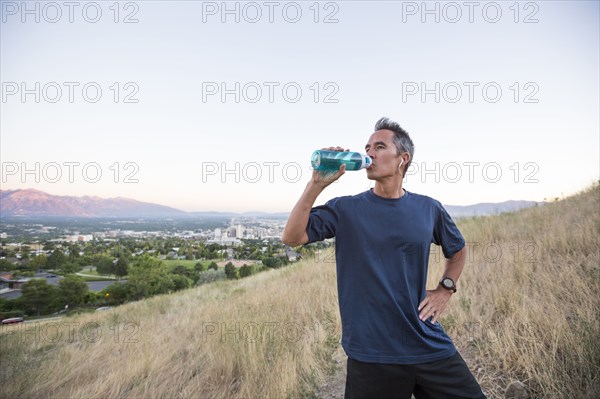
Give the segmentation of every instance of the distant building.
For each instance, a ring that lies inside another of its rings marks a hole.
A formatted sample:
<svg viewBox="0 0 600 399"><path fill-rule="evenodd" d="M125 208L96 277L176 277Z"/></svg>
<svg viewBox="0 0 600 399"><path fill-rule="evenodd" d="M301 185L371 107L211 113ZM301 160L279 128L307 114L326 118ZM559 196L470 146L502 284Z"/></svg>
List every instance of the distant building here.
<svg viewBox="0 0 600 399"><path fill-rule="evenodd" d="M242 241L234 237L227 237L222 236L218 239L210 239L205 242L208 244L217 244L227 246L238 246L242 244Z"/></svg>
<svg viewBox="0 0 600 399"><path fill-rule="evenodd" d="M31 279L13 279L11 273L1 272L0 275L0 289L9 289L13 290L16 289L20 289L24 283L30 280Z"/></svg>
<svg viewBox="0 0 600 399"><path fill-rule="evenodd" d="M13 275L9 272L0 272L0 289L2 288L6 288L9 286L5 283L9 280L11 280L12 276Z"/></svg>
<svg viewBox="0 0 600 399"><path fill-rule="evenodd" d="M65 241L70 242L85 242L92 241L93 239L93 235L82 235L76 234L74 235L66 236Z"/></svg>
<svg viewBox="0 0 600 399"><path fill-rule="evenodd" d="M293 248L288 247L287 249L286 247L286 256L288 257L289 261L295 261L299 258L299 254L292 249Z"/></svg>

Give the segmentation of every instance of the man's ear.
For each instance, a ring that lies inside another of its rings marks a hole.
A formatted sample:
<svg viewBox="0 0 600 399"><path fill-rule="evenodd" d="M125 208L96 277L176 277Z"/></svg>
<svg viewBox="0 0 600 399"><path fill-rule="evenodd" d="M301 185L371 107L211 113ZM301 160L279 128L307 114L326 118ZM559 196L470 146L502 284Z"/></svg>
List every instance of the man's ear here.
<svg viewBox="0 0 600 399"><path fill-rule="evenodd" d="M411 157L410 153L406 152L405 152L402 157L403 163L407 163L410 162ZM407 160L404 160L404 155L406 155Z"/></svg>
<svg viewBox="0 0 600 399"><path fill-rule="evenodd" d="M410 154L406 153L403 153L401 156L401 161L398 167L401 167L404 163L405 165L405 161L404 156L406 154L410 160ZM406 164L408 161L409 160L406 160Z"/></svg>

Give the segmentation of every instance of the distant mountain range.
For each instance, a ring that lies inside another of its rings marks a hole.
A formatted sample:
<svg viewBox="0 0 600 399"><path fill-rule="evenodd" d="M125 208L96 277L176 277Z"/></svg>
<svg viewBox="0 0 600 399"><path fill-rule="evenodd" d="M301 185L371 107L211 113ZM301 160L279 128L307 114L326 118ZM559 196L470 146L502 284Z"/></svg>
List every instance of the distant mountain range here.
<svg viewBox="0 0 600 399"><path fill-rule="evenodd" d="M518 210L534 206L543 204L543 202L510 200L505 202L495 203L480 203L472 205L461 206L449 205L444 205L444 207L450 215L454 218L474 216L484 216L497 214L501 213L518 211Z"/></svg>
<svg viewBox="0 0 600 399"><path fill-rule="evenodd" d="M166 206L119 197L115 198L102 198L94 196L61 196L53 195L34 189L18 189L16 190L0 190L0 217L13 217L17 216L30 217L42 216L91 217L145 217L152 218L175 217L237 217L241 216L254 217L269 217L286 218L288 213L247 212L243 213L227 212L187 212ZM499 203L481 203L473 205L461 206L448 205L444 206L452 217L481 216L515 211L540 204L534 201L506 201Z"/></svg>
<svg viewBox="0 0 600 399"><path fill-rule="evenodd" d="M120 197L114 198L102 198L94 196L57 196L33 189L20 189L16 190L0 190L0 216L4 217L13 216L59 216L82 217L169 217L186 215L183 211L165 206Z"/></svg>

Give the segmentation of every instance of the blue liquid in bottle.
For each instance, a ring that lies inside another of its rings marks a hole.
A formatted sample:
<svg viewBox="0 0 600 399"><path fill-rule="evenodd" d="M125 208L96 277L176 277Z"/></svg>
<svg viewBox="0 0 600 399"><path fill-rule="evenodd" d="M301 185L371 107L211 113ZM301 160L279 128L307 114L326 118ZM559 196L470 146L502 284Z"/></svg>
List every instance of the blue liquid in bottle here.
<svg viewBox="0 0 600 399"><path fill-rule="evenodd" d="M354 171L369 167L372 162L371 158L367 155L356 152L345 152L322 150L315 150L311 157L311 163L314 170L321 171L337 171L342 164L346 164L346 170L350 170Z"/></svg>

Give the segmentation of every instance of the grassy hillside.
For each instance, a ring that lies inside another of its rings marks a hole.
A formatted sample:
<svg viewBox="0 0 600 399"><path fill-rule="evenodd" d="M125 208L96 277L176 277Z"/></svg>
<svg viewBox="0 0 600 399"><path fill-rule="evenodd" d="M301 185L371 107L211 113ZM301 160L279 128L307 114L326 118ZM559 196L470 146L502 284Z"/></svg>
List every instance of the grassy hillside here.
<svg viewBox="0 0 600 399"><path fill-rule="evenodd" d="M5 328L0 347L2 365L0 373L0 397L123 398L193 397L197 398L226 397L238 398L261 397L280 398L301 396L314 389L314 385L325 377L332 345L337 343L337 305L335 291L335 272L333 264L321 265L308 262L283 269L261 273L239 281L215 283L171 295L166 295L122 306L112 310L70 319L51 322L53 326L44 330L44 323L34 327L24 325Z"/></svg>
<svg viewBox="0 0 600 399"><path fill-rule="evenodd" d="M340 337L335 281L335 265L324 255L320 260L308 260L283 269L261 273L242 280L215 283L118 307L112 310L30 325L3 327L0 337L0 397L141 398L177 397L288 398L312 396L315 386L325 380L331 367L330 356ZM521 380L535 398L595 398L600 390L600 295L600 186L596 186L565 200L511 214L462 220L458 224L469 243L470 254L456 294L441 322L467 358L490 398L500 398L508 381ZM431 253L430 288L439 280L443 259L439 251Z"/></svg>
<svg viewBox="0 0 600 399"><path fill-rule="evenodd" d="M480 381L491 397L504 397L504 389L510 381L519 380L528 387L531 397L548 398L600 398L600 186L596 184L578 195L559 201L509 214L461 220L458 224L469 244L470 251L457 293L441 322L459 347L475 358L474 368ZM441 263L431 259L430 286L434 285L441 272Z"/></svg>

